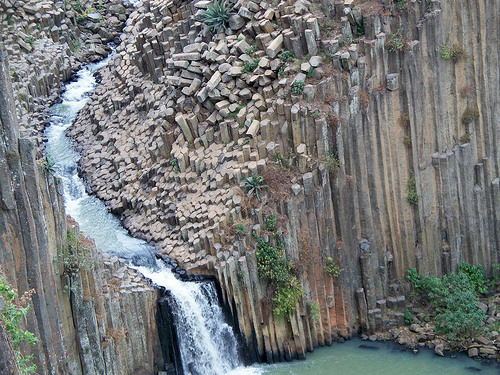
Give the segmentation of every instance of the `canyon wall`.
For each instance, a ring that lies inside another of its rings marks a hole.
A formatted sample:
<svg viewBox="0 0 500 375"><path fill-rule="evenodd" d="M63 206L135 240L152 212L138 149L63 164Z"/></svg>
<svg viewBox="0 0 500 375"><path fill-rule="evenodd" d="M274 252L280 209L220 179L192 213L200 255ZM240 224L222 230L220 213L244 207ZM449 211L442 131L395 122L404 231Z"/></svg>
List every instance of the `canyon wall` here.
<svg viewBox="0 0 500 375"><path fill-rule="evenodd" d="M100 253L89 240L80 248L93 262L86 270L72 263L73 273L65 273L71 254L82 259L67 248L67 229L78 235L78 227L71 220L68 227L64 209L62 185L53 175L45 159L39 159L33 139L21 137L11 83L6 53L0 48L0 118L1 122L0 153L0 256L1 272L19 294L33 290L29 312L22 325L39 339L35 347L21 346L20 350L26 355L33 353L38 373L49 374L152 374L163 367L156 325L156 309L157 291L138 275L127 268L123 262ZM7 345L2 325L2 345Z"/></svg>
<svg viewBox="0 0 500 375"><path fill-rule="evenodd" d="M81 164L90 188L121 218L125 226L141 238L158 243L162 253L179 261L191 273L216 274L253 358L269 362L305 356L305 352L362 329L369 332L402 323L407 291L403 280L407 269L415 266L424 275L440 275L457 269L459 261L484 265L489 272L500 256L498 81L499 62L497 45L499 8L497 1L408 1L402 9L390 1L323 1L319 3L284 1L273 4L244 1L236 3L226 35L212 36L199 20L207 2L151 1L144 2L129 18L115 56L102 74L103 82L71 131L82 154ZM259 273L255 255L256 235L273 244L273 235L265 225L274 212L288 258L305 292L289 321L273 314L273 286ZM264 176L262 200L247 196L245 179L257 173ZM329 257L341 267L337 278L324 271ZM443 56L444 48L455 49L457 56ZM304 81L302 89L293 90L293 81ZM292 50L296 61L288 63Z"/></svg>
<svg viewBox="0 0 500 375"><path fill-rule="evenodd" d="M484 265L490 273L491 264L500 262L499 85L498 29L500 6L496 0L408 1L402 10L393 1L281 1L271 3L237 2L227 35L213 37L199 19L208 3L152 0L144 2L129 16L114 57L102 75L102 83L71 131L82 154L81 165L90 189L108 204L132 233L158 244L163 254L177 260L192 273L213 274L218 278L253 359L269 362L305 356L305 352L362 329L369 332L402 323L406 292L403 280L407 268L416 267L425 275L440 275L455 269L460 261ZM267 241L274 241L266 223L274 212L288 258L305 292L289 320L273 313L273 286L258 272L254 233ZM261 200L247 194L244 181L256 173L265 177ZM341 267L338 278L325 272L329 257ZM101 368L101 357L89 354L84 363ZM462 55L444 60L443 46L453 48ZM52 220L60 225L59 238L65 234L63 216ZM50 175L45 172L43 184L55 185ZM304 82L303 90L291 88L294 81ZM29 281L35 285L40 277L35 271ZM60 197L46 193L61 207ZM297 61L288 61L292 51Z"/></svg>

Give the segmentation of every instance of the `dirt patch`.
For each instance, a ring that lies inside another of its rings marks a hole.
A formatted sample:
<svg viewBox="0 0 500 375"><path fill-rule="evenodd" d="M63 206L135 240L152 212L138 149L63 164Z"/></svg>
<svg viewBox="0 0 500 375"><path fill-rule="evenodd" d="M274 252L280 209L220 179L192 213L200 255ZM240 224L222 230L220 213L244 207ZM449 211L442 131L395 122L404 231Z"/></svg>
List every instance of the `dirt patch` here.
<svg viewBox="0 0 500 375"><path fill-rule="evenodd" d="M300 174L297 168L292 167L290 168L282 167L272 164L267 167L263 173L264 183L270 187L267 190L268 196L268 200L270 203L288 200L291 196L291 186L297 182Z"/></svg>
<svg viewBox="0 0 500 375"><path fill-rule="evenodd" d="M359 5L362 11L363 15L380 14L383 12L383 8L384 8L382 3L380 0L366 1L357 0L354 4Z"/></svg>

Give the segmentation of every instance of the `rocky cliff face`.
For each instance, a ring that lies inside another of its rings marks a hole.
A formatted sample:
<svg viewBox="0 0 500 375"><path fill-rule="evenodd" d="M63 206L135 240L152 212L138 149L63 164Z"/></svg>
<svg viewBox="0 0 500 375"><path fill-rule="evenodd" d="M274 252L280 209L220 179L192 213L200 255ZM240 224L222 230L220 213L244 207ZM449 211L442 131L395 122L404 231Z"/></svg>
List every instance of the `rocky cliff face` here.
<svg viewBox="0 0 500 375"><path fill-rule="evenodd" d="M71 276L59 277L58 268L64 276L64 267L60 257L67 253L66 234L67 228L61 184L44 165L44 160L38 160L34 143L29 138L21 138L17 119L6 54L0 49L0 171L0 263L7 279L20 294L33 289L31 308L24 327L36 335L40 342L33 348L21 348L25 353L32 351L39 373L62 374L144 374L153 373L162 363L155 321L157 292L140 277L117 259L110 259L96 250L91 242L86 244L86 252L92 256L94 266L86 270L82 268ZM79 232L74 223L70 222L73 231Z"/></svg>
<svg viewBox="0 0 500 375"><path fill-rule="evenodd" d="M323 1L318 3L282 1L275 5L245 1L237 3L227 36L212 38L199 21L205 2L181 2L147 1L131 15L110 70L103 75L103 82L72 132L83 154L82 165L91 187L116 212L131 231L160 245L164 253L182 262L191 272L216 274L234 314L238 316L241 332L257 359L271 361L304 356L304 352L362 328L370 331L401 323L406 291L401 281L409 267L416 267L424 274L440 275L455 269L461 260L487 266L499 262L499 205L498 52L492 38L498 34L498 1L408 1L401 7L390 1ZM272 234L265 231L266 221L275 212L286 246L286 258L293 262L305 293L289 322L273 316L269 286L257 270L252 232L272 241ZM247 198L242 181L256 173L264 175L270 186L261 202ZM324 271L329 257L342 267L337 279ZM244 232L235 237L235 224L243 224ZM303 89L292 89L293 81L304 81ZM286 62L292 51L297 59L296 64ZM310 310L319 308L319 319L314 319Z"/></svg>
<svg viewBox="0 0 500 375"><path fill-rule="evenodd" d="M400 282L408 268L416 266L424 274L440 275L454 269L461 260L488 266L500 262L498 52L492 37L498 35L499 5L495 0L407 1L402 7L389 0L364 2L327 0L311 4L306 1L282 1L275 5L245 1L237 3L227 36L215 38L205 32L199 17L206 2L146 1L129 18L117 53L98 90L72 132L82 150L82 166L92 190L109 204L133 233L160 244L163 253L178 260L193 273L216 274L246 342L257 360L273 361L305 356L305 352L362 328L369 331L401 323L406 290ZM292 262L305 293L289 321L273 315L271 285L258 273L252 232L272 242L273 234L264 229L273 212L277 218L277 228L283 235L287 259ZM261 173L271 188L262 190L263 201L247 198L243 179ZM342 269L337 279L324 271L330 256ZM91 368L102 369L101 356L89 353L84 362ZM292 81L304 82L303 89L292 89ZM236 223L243 225L244 232L235 234ZM292 50L297 62L287 62ZM104 328L94 326L91 337ZM64 219L52 219L62 227Z"/></svg>

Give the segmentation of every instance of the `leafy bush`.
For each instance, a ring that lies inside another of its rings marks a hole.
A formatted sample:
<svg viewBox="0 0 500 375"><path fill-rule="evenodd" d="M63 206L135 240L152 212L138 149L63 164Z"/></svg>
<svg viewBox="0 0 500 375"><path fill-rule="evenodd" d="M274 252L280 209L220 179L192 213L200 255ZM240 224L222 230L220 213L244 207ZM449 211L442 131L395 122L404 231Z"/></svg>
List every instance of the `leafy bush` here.
<svg viewBox="0 0 500 375"><path fill-rule="evenodd" d="M338 264L334 261L332 257L328 257L326 261L325 272L330 275L336 278L339 276L340 272L340 268Z"/></svg>
<svg viewBox="0 0 500 375"><path fill-rule="evenodd" d="M468 278L470 283L474 286L476 291L480 293L486 293L487 291L485 275L485 271L482 265L474 266L467 263L463 262L459 264L459 272L465 274Z"/></svg>
<svg viewBox="0 0 500 375"><path fill-rule="evenodd" d="M39 340L32 333L19 327L21 323L27 315L30 307L28 301L35 290L25 293L20 299L17 293L12 288L6 280L4 276L0 273L0 294L3 300L4 304L0 311L0 317L5 327L6 332L10 335L12 346L15 352L17 365L23 375L36 372L36 365L28 365L33 358L33 354L26 357L19 351L21 343L25 342L32 346Z"/></svg>
<svg viewBox="0 0 500 375"><path fill-rule="evenodd" d="M224 31L227 27L229 22L229 18L232 14L231 9L232 11L233 5L227 6L225 0L220 1L214 0L212 5L208 5L206 11L201 12L201 21L207 25L209 31L215 31L217 34Z"/></svg>
<svg viewBox="0 0 500 375"><path fill-rule="evenodd" d="M290 315L296 311L296 304L303 294L303 290L301 285L297 278L292 273L294 269L293 265L286 259L281 236L278 234L274 236L277 245L273 245L259 237L258 240L256 255L259 274L268 278L276 289L273 299L274 305L274 312L277 316L290 318Z"/></svg>
<svg viewBox="0 0 500 375"><path fill-rule="evenodd" d="M245 235L247 231L246 226L244 224L240 223L235 226L235 230L237 234L241 235Z"/></svg>
<svg viewBox="0 0 500 375"><path fill-rule="evenodd" d="M468 107L467 107L463 114L461 119L463 124L467 125L476 120L479 118L479 111L475 109Z"/></svg>
<svg viewBox="0 0 500 375"><path fill-rule="evenodd" d="M89 249L85 247L81 244L79 235L72 230L68 230L67 233L66 244L57 256L56 260L57 264L63 268L62 275L68 275L70 278L75 276L79 273L81 269L89 271L94 267L94 262Z"/></svg>
<svg viewBox="0 0 500 375"><path fill-rule="evenodd" d="M411 175L408 181L407 190L408 194L407 197L407 201L412 205L416 205L418 202L420 198L416 191L416 183L415 176Z"/></svg>
<svg viewBox="0 0 500 375"><path fill-rule="evenodd" d="M266 230L271 231L275 231L276 229L276 215L274 212L270 217L266 218L265 223Z"/></svg>
<svg viewBox="0 0 500 375"><path fill-rule="evenodd" d="M441 57L446 60L451 60L456 63L462 59L467 57L467 56L464 50L461 46L457 44L452 44L454 45L445 45L441 46Z"/></svg>
<svg viewBox="0 0 500 375"><path fill-rule="evenodd" d="M245 61L244 62L244 63L242 71L244 73L254 72L253 71L258 67L260 60L261 59L255 58L251 61L253 62Z"/></svg>
<svg viewBox="0 0 500 375"><path fill-rule="evenodd" d="M292 62L295 57L295 56L293 51L286 50L288 49L283 49L280 57L281 61L286 62Z"/></svg>
<svg viewBox="0 0 500 375"><path fill-rule="evenodd" d="M171 160L170 158L170 164L173 168L174 173L176 173L176 174L180 172L180 169L178 161L176 158L172 158Z"/></svg>
<svg viewBox="0 0 500 375"><path fill-rule="evenodd" d="M442 280L432 276L422 277L415 268L407 270L407 280L411 282L414 290L412 296L416 296L420 298L421 302L428 303L431 309L431 313L435 313L434 320L436 324L436 333L445 333L451 341L462 341L471 339L482 332L485 313L478 306L479 298L476 291L478 290L478 283L481 284L481 277L482 273L480 268L461 263L461 270L456 274L452 273L444 276Z"/></svg>
<svg viewBox="0 0 500 375"><path fill-rule="evenodd" d="M404 312L404 318L405 324L410 325L414 323L414 319L413 316L409 310L410 309L406 309Z"/></svg>
<svg viewBox="0 0 500 375"><path fill-rule="evenodd" d="M436 324L436 333L445 333L451 341L462 341L471 339L479 334L483 332L483 322L485 318L485 312L478 307L479 298L475 292L475 286L470 281L466 274L460 272L457 274L451 274L443 276L443 283L448 293L444 296L443 304L445 308L441 309L435 318Z"/></svg>
<svg viewBox="0 0 500 375"><path fill-rule="evenodd" d="M407 46L407 42L403 37L402 35L403 29L398 29L395 34L390 34L387 39L385 45L388 50L392 52L396 51L400 51L401 52L405 50Z"/></svg>
<svg viewBox="0 0 500 375"><path fill-rule="evenodd" d="M297 80L293 82L291 86L291 90L292 94L296 94L299 95L303 93L305 85L305 82L303 81L297 81Z"/></svg>
<svg viewBox="0 0 500 375"><path fill-rule="evenodd" d="M261 176L254 173L255 174L251 177L244 179L245 186L248 190L248 195L249 197L252 193L255 194L259 201L260 200L261 200L260 192L263 188L267 188L268 186L263 184L264 180L265 179Z"/></svg>

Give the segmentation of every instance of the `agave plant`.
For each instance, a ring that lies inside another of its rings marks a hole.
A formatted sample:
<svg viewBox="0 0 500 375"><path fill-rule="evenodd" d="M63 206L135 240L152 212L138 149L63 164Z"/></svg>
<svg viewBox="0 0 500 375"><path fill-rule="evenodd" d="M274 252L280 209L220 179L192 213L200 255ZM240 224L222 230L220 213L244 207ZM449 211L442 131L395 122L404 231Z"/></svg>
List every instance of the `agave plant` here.
<svg viewBox="0 0 500 375"><path fill-rule="evenodd" d="M207 6L207 10L201 13L201 21L207 25L209 31L214 30L217 34L223 31L227 28L229 21L229 17L234 13L230 13L234 5L226 5L225 0L217 1L219 0L214 0L212 4Z"/></svg>
<svg viewBox="0 0 500 375"><path fill-rule="evenodd" d="M248 194L249 196L254 193L260 202L261 199L260 194L260 190L264 188L267 188L268 186L263 184L264 180L265 179L261 176L254 173L255 174L251 177L247 178L243 180L245 182L245 186L248 190Z"/></svg>

